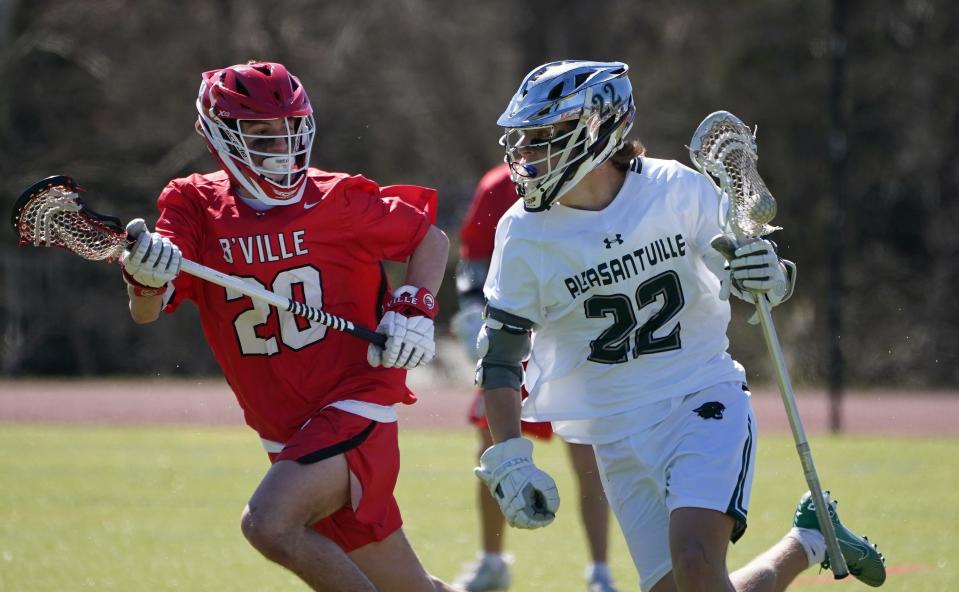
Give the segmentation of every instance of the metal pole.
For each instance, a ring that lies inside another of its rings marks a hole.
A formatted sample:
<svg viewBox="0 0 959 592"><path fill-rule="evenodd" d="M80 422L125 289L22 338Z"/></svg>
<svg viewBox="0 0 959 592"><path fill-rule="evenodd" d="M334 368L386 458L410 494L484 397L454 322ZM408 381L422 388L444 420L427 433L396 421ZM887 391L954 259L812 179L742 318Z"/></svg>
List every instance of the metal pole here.
<svg viewBox="0 0 959 592"><path fill-rule="evenodd" d="M842 344L844 279L844 235L846 202L846 176L848 153L846 123L843 110L847 48L846 26L847 22L847 0L834 0L830 38L830 87L828 100L830 119L829 142L829 155L833 201L829 242L830 264L828 295L827 333L829 340L829 370L828 377L829 391L829 428L834 434L842 431L841 405L844 386L844 361Z"/></svg>

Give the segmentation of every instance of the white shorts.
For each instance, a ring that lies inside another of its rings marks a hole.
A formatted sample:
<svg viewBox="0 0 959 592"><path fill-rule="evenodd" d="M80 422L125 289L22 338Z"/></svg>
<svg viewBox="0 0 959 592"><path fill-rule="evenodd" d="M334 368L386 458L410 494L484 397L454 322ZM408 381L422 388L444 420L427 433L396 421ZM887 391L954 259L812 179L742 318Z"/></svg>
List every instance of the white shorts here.
<svg viewBox="0 0 959 592"><path fill-rule="evenodd" d="M664 420L637 433L614 442L594 446L607 497L623 532L640 578L641 590L649 590L672 569L669 546L669 515L675 509L685 507L711 509L731 515L737 522L732 538L734 543L744 532L754 469L756 441L755 422L748 393L741 382L728 382L713 386L678 400L677 405Z"/></svg>

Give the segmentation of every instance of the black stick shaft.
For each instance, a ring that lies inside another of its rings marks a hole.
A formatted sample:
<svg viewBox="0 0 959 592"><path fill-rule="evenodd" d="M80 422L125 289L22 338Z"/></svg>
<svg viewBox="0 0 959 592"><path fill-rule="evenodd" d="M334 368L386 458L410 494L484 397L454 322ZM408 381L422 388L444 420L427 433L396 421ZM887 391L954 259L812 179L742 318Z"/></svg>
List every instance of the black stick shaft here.
<svg viewBox="0 0 959 592"><path fill-rule="evenodd" d="M292 299L288 299L287 311L291 313L324 325L339 331L345 332L370 342L381 347L385 347L387 336L356 325L352 322Z"/></svg>

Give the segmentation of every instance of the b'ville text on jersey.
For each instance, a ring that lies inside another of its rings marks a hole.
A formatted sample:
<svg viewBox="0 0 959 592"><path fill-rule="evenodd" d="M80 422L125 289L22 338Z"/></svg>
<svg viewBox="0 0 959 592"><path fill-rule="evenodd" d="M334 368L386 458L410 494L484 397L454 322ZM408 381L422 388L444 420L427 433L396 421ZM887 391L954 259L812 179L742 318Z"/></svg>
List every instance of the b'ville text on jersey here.
<svg viewBox="0 0 959 592"><path fill-rule="evenodd" d="M234 247L238 247L239 252L247 264L271 262L308 254L308 249L303 246L305 230L292 231L289 235L281 233L274 235L256 235L241 237L222 238L218 239L223 251L224 260L228 263L234 263Z"/></svg>
<svg viewBox="0 0 959 592"><path fill-rule="evenodd" d="M654 240L647 245L618 257L606 261L564 279L565 284L572 298L584 294L594 286L607 286L633 277L645 270L669 259L686 255L686 242L681 233L670 237L665 237Z"/></svg>

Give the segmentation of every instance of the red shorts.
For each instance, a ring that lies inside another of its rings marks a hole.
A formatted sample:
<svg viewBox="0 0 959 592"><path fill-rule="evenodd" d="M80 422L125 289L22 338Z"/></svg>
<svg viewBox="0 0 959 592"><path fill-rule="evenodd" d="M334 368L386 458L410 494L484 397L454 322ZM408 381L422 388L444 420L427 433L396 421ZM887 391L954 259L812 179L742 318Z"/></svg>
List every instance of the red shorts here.
<svg viewBox="0 0 959 592"><path fill-rule="evenodd" d="M349 502L337 511L313 525L314 529L335 542L347 553L373 542L382 540L403 526L398 505L393 494L399 471L398 431L396 422L382 423L334 408L328 407L319 412L290 439L280 453L270 455L271 461L291 460L304 464L310 464L344 453L350 471L363 487L358 506L354 509Z"/></svg>
<svg viewBox="0 0 959 592"><path fill-rule="evenodd" d="M488 424L485 413L483 394L483 390L477 390L470 408L469 417L470 424L482 429L488 429ZM521 421L521 427L522 433L531 436L545 440L551 439L553 433L550 422L533 422ZM524 388L522 391L522 398L525 399L528 395Z"/></svg>

